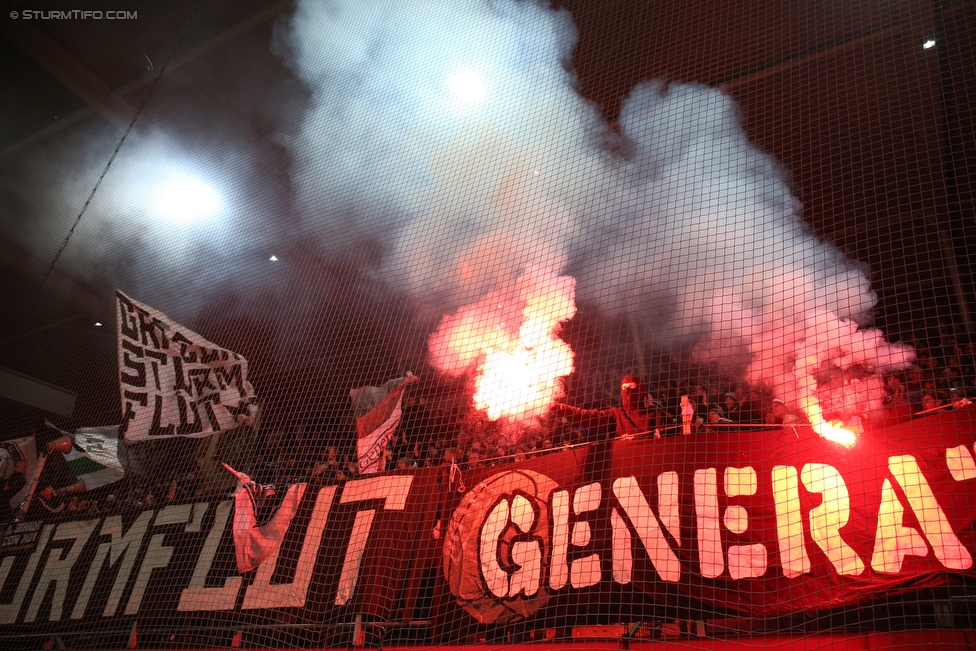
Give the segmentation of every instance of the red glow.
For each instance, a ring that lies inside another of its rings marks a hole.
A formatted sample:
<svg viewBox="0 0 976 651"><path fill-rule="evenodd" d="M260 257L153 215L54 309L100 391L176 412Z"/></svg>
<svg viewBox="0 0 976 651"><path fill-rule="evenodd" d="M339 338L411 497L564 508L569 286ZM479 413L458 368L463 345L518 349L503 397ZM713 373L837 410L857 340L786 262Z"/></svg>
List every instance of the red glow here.
<svg viewBox="0 0 976 651"><path fill-rule="evenodd" d="M820 436L848 448L852 447L856 441L857 437L855 433L844 427L844 423L840 421L834 421L830 422L822 421L818 424L814 424L814 428Z"/></svg>
<svg viewBox="0 0 976 651"><path fill-rule="evenodd" d="M557 336L555 330L560 322L576 311L572 295L544 294L528 297L523 313L523 321L516 337L503 337L495 346L488 349L476 380L475 405L494 420L504 417L516 419L541 413L562 393L557 380L573 372L573 353L569 346Z"/></svg>
<svg viewBox="0 0 976 651"><path fill-rule="evenodd" d="M575 281L571 277L555 275L529 267L516 281L515 287L497 291L445 318L429 342L432 360L440 370L456 375L476 367L474 405L493 420L507 418L515 421L543 414L554 401L562 397L563 389L560 379L573 372L574 351L558 337L559 325L575 315Z"/></svg>
<svg viewBox="0 0 976 651"><path fill-rule="evenodd" d="M852 447L856 441L857 435L851 430L846 428L842 421L836 420L829 422L824 419L820 402L814 394L815 384L813 378L807 376L801 384L801 398L800 403L809 420L812 427L821 437L848 448Z"/></svg>

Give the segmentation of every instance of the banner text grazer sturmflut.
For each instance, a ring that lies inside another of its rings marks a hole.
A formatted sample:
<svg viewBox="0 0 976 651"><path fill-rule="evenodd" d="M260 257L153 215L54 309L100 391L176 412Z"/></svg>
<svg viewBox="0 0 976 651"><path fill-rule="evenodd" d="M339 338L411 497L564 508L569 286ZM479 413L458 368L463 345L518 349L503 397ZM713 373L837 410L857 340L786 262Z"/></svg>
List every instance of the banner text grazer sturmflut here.
<svg viewBox="0 0 976 651"><path fill-rule="evenodd" d="M120 386L123 410L120 434L127 441L143 441L174 437L200 437L236 428L254 410L255 392L247 379L248 361L237 354L213 344L196 333L173 322L164 314L117 291L118 355Z"/></svg>

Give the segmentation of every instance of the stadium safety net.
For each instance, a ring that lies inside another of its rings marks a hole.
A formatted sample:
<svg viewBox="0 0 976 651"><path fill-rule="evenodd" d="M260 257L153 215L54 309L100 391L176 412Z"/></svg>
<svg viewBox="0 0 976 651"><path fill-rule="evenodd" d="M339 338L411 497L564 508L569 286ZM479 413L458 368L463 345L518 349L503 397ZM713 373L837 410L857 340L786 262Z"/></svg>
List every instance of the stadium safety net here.
<svg viewBox="0 0 976 651"><path fill-rule="evenodd" d="M630 1L626 0L335 0L90 3L22 0L5 3L0 23L5 99L0 105L0 259L0 647L13 649L468 648L630 649L672 644L702 648L971 648L976 594L976 228L976 2L969 0Z"/></svg>

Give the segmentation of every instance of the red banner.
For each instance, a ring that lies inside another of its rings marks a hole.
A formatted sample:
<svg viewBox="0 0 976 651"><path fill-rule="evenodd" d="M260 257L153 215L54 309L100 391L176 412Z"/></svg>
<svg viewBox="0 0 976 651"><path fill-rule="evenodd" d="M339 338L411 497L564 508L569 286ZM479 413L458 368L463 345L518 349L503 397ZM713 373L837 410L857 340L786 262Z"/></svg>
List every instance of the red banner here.
<svg viewBox="0 0 976 651"><path fill-rule="evenodd" d="M240 573L235 562L232 499L168 504L155 509L123 511L84 521L66 519L8 525L0 550L0 635L57 625L62 631L121 625L117 620L164 621L175 626L210 612L230 628L241 621L331 623L361 613L386 619L413 618L424 608L426 590L435 582L434 623L443 640L476 626L544 618L548 627L588 614L616 615L690 599L712 610L762 616L818 611L870 601L913 586L943 581L949 573L971 572L976 548L973 525L976 520L976 408L966 408L863 434L851 449L832 444L804 428L603 442L506 464L463 471L459 477L433 470L391 472L344 482L309 482L278 548L252 571ZM271 503L259 516L269 518L278 507Z"/></svg>
<svg viewBox="0 0 976 651"><path fill-rule="evenodd" d="M758 616L822 610L869 600L912 581L971 569L976 548L973 525L976 514L975 409L965 409L912 421L881 431L864 433L850 450L821 438L807 427L677 437L661 440L618 441L532 460L506 469L492 468L464 481L473 488L458 500L445 540L443 566L452 598L480 623L532 616L557 596L578 594L583 602L616 587L633 587L652 598L677 592L715 607Z"/></svg>

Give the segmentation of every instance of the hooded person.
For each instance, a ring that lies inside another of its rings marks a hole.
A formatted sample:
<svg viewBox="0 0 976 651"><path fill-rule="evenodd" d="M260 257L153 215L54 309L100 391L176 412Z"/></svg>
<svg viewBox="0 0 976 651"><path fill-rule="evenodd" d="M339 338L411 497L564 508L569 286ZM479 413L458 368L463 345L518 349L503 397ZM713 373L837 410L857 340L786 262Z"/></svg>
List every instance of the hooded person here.
<svg viewBox="0 0 976 651"><path fill-rule="evenodd" d="M643 402L645 391L643 381L637 375L627 374L621 382L621 406L607 409L584 409L559 403L552 406L551 411L556 418L566 418L572 428L585 428L590 436L609 437L614 431L619 438L631 438L638 434L650 432L655 429L655 412L644 407Z"/></svg>

